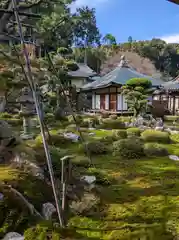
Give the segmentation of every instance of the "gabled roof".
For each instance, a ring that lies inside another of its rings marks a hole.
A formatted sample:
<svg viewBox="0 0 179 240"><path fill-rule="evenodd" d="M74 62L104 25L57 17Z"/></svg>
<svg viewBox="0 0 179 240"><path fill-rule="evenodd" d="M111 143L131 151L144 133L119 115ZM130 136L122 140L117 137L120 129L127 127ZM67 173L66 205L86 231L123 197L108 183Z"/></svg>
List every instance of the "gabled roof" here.
<svg viewBox="0 0 179 240"><path fill-rule="evenodd" d="M68 74L69 76L74 77L79 77L86 78L90 77L95 76L98 74L94 71L84 63L77 63L77 64L79 68L78 70L74 71L69 71Z"/></svg>
<svg viewBox="0 0 179 240"><path fill-rule="evenodd" d="M84 85L82 89L83 90L93 89L102 88L106 87L112 84L117 84L122 85L126 84L127 81L132 78L145 78L149 80L151 80L153 86L161 86L163 83L164 82L160 79L154 78L150 76L145 75L138 72L134 69L133 69L128 66L124 56L122 56L121 59L120 63L117 68L107 74L94 82L90 84Z"/></svg>
<svg viewBox="0 0 179 240"><path fill-rule="evenodd" d="M178 89L179 91L179 82L176 78L176 80L169 81L161 85L163 86L165 90L177 90Z"/></svg>
<svg viewBox="0 0 179 240"><path fill-rule="evenodd" d="M102 79L100 76L95 77L96 80L87 84L86 84L81 88L85 90L87 89L91 89L96 87L96 85L100 84L100 83Z"/></svg>

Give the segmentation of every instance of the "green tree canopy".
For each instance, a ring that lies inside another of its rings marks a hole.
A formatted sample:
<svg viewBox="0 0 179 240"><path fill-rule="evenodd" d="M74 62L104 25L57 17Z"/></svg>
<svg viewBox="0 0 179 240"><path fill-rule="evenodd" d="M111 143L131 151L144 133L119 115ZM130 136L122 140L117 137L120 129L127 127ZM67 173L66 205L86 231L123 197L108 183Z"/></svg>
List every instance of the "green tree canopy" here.
<svg viewBox="0 0 179 240"><path fill-rule="evenodd" d="M129 80L126 82L126 85L133 88L137 87L141 87L145 89L148 89L152 87L152 82L149 80L145 78L133 78Z"/></svg>

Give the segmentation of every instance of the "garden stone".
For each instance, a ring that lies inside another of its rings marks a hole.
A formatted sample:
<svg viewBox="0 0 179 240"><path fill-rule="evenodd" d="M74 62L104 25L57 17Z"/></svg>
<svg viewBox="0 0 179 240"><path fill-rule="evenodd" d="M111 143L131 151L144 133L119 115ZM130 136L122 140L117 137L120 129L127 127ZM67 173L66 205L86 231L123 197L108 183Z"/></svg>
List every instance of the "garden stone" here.
<svg viewBox="0 0 179 240"><path fill-rule="evenodd" d="M64 133L64 137L68 139L70 139L75 142L78 142L79 140L79 136L71 132L69 133Z"/></svg>
<svg viewBox="0 0 179 240"><path fill-rule="evenodd" d="M96 134L92 132L88 134L90 135L88 136L92 136Z"/></svg>
<svg viewBox="0 0 179 240"><path fill-rule="evenodd" d="M95 182L96 181L96 177L94 176L84 176L80 179L85 181L89 184L91 184Z"/></svg>
<svg viewBox="0 0 179 240"><path fill-rule="evenodd" d="M179 161L179 157L175 155L169 155L169 159L176 161Z"/></svg>
<svg viewBox="0 0 179 240"><path fill-rule="evenodd" d="M155 127L155 130L158 131L163 131L164 129L164 127Z"/></svg>
<svg viewBox="0 0 179 240"><path fill-rule="evenodd" d="M133 122L129 124L128 127L130 128L131 127L135 127L135 123Z"/></svg>
<svg viewBox="0 0 179 240"><path fill-rule="evenodd" d="M42 207L42 213L46 220L50 220L52 216L53 213L56 212L56 209L53 204L48 202L48 203L43 204Z"/></svg>
<svg viewBox="0 0 179 240"><path fill-rule="evenodd" d="M164 126L163 121L161 118L156 122L156 127L163 127Z"/></svg>
<svg viewBox="0 0 179 240"><path fill-rule="evenodd" d="M139 115L135 122L136 126L142 126L144 122L144 118L143 117Z"/></svg>
<svg viewBox="0 0 179 240"><path fill-rule="evenodd" d="M24 237L18 233L14 232L9 232L9 234L8 232L2 240L24 240Z"/></svg>
<svg viewBox="0 0 179 240"><path fill-rule="evenodd" d="M128 122L124 122L126 128L127 127L128 127L130 123Z"/></svg>
<svg viewBox="0 0 179 240"><path fill-rule="evenodd" d="M88 128L88 130L97 130L94 128Z"/></svg>

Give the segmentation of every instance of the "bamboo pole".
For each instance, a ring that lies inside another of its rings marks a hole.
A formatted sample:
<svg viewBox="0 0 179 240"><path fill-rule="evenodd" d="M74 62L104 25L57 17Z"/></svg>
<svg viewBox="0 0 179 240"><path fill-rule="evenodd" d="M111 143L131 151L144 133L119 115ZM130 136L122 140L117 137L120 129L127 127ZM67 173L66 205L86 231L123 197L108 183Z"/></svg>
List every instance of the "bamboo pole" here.
<svg viewBox="0 0 179 240"><path fill-rule="evenodd" d="M51 158L49 148L46 139L44 127L41 117L40 107L39 105L38 98L36 94L36 87L33 82L33 80L30 62L24 39L22 28L22 27L17 9L17 4L16 0L12 0L13 7L14 13L18 27L21 43L26 64L27 71L27 75L32 92L35 104L37 114L40 126L41 133L44 147L45 152L46 156L47 163L50 176L52 187L55 200L57 212L59 220L61 227L63 227L63 221L60 208L59 206L59 202L57 192L55 185L54 173L53 170Z"/></svg>

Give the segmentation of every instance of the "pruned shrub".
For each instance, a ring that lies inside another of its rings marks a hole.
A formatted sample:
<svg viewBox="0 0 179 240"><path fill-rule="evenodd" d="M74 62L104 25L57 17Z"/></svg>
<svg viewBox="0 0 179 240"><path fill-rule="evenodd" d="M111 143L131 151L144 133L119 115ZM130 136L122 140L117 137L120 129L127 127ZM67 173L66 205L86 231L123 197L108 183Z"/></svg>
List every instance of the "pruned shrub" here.
<svg viewBox="0 0 179 240"><path fill-rule="evenodd" d="M80 122L80 127L87 128L89 127L89 121L84 121Z"/></svg>
<svg viewBox="0 0 179 240"><path fill-rule="evenodd" d="M103 142L97 141L93 141L95 142L90 142L86 144L86 147L91 155L96 155L105 154L108 150L106 146ZM85 151L87 150L85 149L84 149Z"/></svg>
<svg viewBox="0 0 179 240"><path fill-rule="evenodd" d="M139 137L141 132L139 128L128 128L127 131L127 136L129 137L138 136Z"/></svg>
<svg viewBox="0 0 179 240"><path fill-rule="evenodd" d="M146 143L144 146L144 152L146 156L167 156L169 154L167 149L161 145L157 143Z"/></svg>
<svg viewBox="0 0 179 240"><path fill-rule="evenodd" d="M49 147L49 148L52 160L52 165L56 168L58 164L58 167L61 166L60 158L64 157L66 153L66 150L60 149L56 147L52 146ZM41 146L36 146L36 144L33 148L33 149L35 152L35 158L39 165L44 165L45 162L46 164L46 157L45 153L44 148L41 144ZM58 169L57 170L58 172Z"/></svg>
<svg viewBox="0 0 179 240"><path fill-rule="evenodd" d="M118 136L114 134L110 136L106 136L101 139L102 142L108 144L113 143L113 142L118 140L120 138L116 137Z"/></svg>
<svg viewBox="0 0 179 240"><path fill-rule="evenodd" d="M46 135L46 139L50 145L51 144L57 146L64 146L73 142L71 141L73 140L65 138L63 134L52 131L50 131L50 139L47 133ZM40 134L36 137L35 142L37 147L38 146L42 145L42 143L43 143L41 134Z"/></svg>
<svg viewBox="0 0 179 240"><path fill-rule="evenodd" d="M164 115L164 120L167 121L171 121L171 122L179 120L179 116L166 115L165 117Z"/></svg>
<svg viewBox="0 0 179 240"><path fill-rule="evenodd" d="M13 117L13 115L6 112L2 112L1 114L0 112L0 119L9 119Z"/></svg>
<svg viewBox="0 0 179 240"><path fill-rule="evenodd" d="M102 170L98 168L89 168L87 172L88 175L91 175L96 177L96 179L95 183L101 185L110 185L112 183L113 179L107 174L104 174L106 173Z"/></svg>
<svg viewBox="0 0 179 240"><path fill-rule="evenodd" d="M44 117L44 119L47 123L53 121L54 121L54 114L50 113L46 113Z"/></svg>
<svg viewBox="0 0 179 240"><path fill-rule="evenodd" d="M166 143L170 143L170 139L169 134L168 132L165 132L153 130L145 130L141 135L142 139L146 142L155 142Z"/></svg>
<svg viewBox="0 0 179 240"><path fill-rule="evenodd" d="M23 120L21 119L12 118L4 120L9 124L13 126L21 126L23 122Z"/></svg>
<svg viewBox="0 0 179 240"><path fill-rule="evenodd" d="M131 159L138 158L144 156L143 144L141 140L137 138L132 138L128 139L122 139L117 141L113 143L113 151L114 155L117 155L124 158Z"/></svg>
<svg viewBox="0 0 179 240"><path fill-rule="evenodd" d="M115 120L119 117L117 115L113 114L108 117L111 119Z"/></svg>
<svg viewBox="0 0 179 240"><path fill-rule="evenodd" d="M109 118L109 113L105 112L101 112L101 118L105 119L108 118Z"/></svg>
<svg viewBox="0 0 179 240"><path fill-rule="evenodd" d="M68 119L65 115L64 111L60 108L59 108L55 111L54 116L55 120L66 121L68 121Z"/></svg>
<svg viewBox="0 0 179 240"><path fill-rule="evenodd" d="M124 129L120 129L118 130L114 130L114 135L119 139L117 140L122 139L126 139L127 137L127 131Z"/></svg>
<svg viewBox="0 0 179 240"><path fill-rule="evenodd" d="M100 124L100 128L105 129L123 129L125 128L125 124L119 120L117 119L118 120L106 119L104 121L103 119L101 126Z"/></svg>
<svg viewBox="0 0 179 240"><path fill-rule="evenodd" d="M94 118L90 118L90 122L93 128L94 127L95 127L100 124L99 118L97 117L92 117Z"/></svg>
<svg viewBox="0 0 179 240"><path fill-rule="evenodd" d="M73 124L78 123L76 124L81 124L83 121L83 119L81 115L75 115L75 121L74 118L71 114L69 117L68 115L68 119L69 123Z"/></svg>

